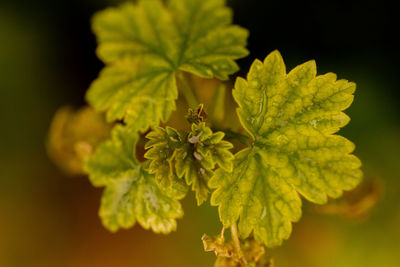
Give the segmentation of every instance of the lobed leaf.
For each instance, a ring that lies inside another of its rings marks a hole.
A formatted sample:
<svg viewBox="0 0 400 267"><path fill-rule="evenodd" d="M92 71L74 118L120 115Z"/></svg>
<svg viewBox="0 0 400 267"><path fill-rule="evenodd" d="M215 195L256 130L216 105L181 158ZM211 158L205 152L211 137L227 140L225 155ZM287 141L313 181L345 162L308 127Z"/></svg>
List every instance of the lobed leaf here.
<svg viewBox="0 0 400 267"><path fill-rule="evenodd" d="M244 239L253 232L255 239L269 247L278 246L291 235L291 223L301 218L301 201L298 193L314 203L322 204L326 202L328 196L336 198L341 196L343 190L350 190L360 182L362 176L360 159L351 154L355 147L348 139L333 134L349 122L349 118L342 111L351 105L356 84L343 80L336 80L336 75L331 73L317 76L315 62L310 61L299 66L286 74L285 65L279 52L273 51L263 62L256 60L251 67L247 79L238 78L233 93L234 98L239 105L237 112L242 124L253 140L251 146L239 152L235 156L233 172L218 170L208 184L216 190L211 197L211 204L219 206L219 214L224 226L228 227L239 219L239 232Z"/></svg>
<svg viewBox="0 0 400 267"><path fill-rule="evenodd" d="M87 94L87 98L90 104L97 110L107 110L107 121L123 120L135 130L146 130L149 125L155 125L159 123L160 119L165 122L175 108L175 99L177 98L176 81L173 73L165 63L149 57L145 60L126 58L104 68L101 73L99 78L93 82Z"/></svg>
<svg viewBox="0 0 400 267"><path fill-rule="evenodd" d="M248 31L232 24L232 14L230 9L225 6L225 1L217 0L170 0L164 4L162 0L139 0L136 4L128 3L116 8L109 8L96 14L93 19L93 28L99 44L97 51L98 56L105 62L107 66L90 88L87 94L87 101L98 110L105 110L109 121L124 119L130 126L137 130L144 131L150 126L157 125L160 120L165 122L175 108L175 100L178 94L175 76L180 71L186 71L205 78L212 78L227 79L229 75L237 71L238 67L234 60L246 56L248 52L245 48Z"/></svg>
<svg viewBox="0 0 400 267"><path fill-rule="evenodd" d="M146 229L151 228L154 232L168 233L176 229L176 219L183 216L181 205L178 200L185 195L184 188L179 184L175 183L165 190L158 187L154 175L148 173L142 165L137 160L135 156L135 148L138 137L137 133L132 131L128 128L117 125L112 132L112 138L106 141L98 147L93 155L86 160L85 168L92 183L96 186L106 186L102 198L99 214L105 227L112 231L116 231L120 228L130 228L137 222Z"/></svg>

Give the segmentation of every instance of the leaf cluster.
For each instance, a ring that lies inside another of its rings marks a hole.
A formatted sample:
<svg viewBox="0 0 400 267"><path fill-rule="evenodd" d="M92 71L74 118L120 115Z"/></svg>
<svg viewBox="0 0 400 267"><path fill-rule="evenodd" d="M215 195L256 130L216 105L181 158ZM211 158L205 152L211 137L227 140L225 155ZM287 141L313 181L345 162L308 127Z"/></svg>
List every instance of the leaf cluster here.
<svg viewBox="0 0 400 267"><path fill-rule="evenodd" d="M220 132L213 133L211 129L202 122L199 124L192 124L191 133L180 132L170 127L162 128L158 127L146 136L149 140L144 148L149 149L145 155L147 159L151 160L149 167L149 172L155 174L157 180L161 184L167 185L177 177L184 178L187 184L192 186L192 190L196 192L197 203L199 205L206 201L209 193L208 182L213 175L213 171L217 164L221 168L227 171L231 171L233 166L232 162L233 156L229 150L233 147L231 143L223 141L224 133Z"/></svg>
<svg viewBox="0 0 400 267"><path fill-rule="evenodd" d="M96 14L93 19L93 28L99 44L97 51L99 57L106 65L99 78L92 84L87 93L87 101L99 111L106 111L108 121L123 120L136 130L144 131L150 126L158 125L160 121L166 122L175 108L175 101L178 96L178 83L181 79L182 72L187 72L205 78L217 78L223 80L228 79L228 75L234 73L239 69L234 60L245 56L249 53L245 48L248 34L247 30L232 24L232 13L223 0L168 0L165 5L162 0L139 0L137 4L127 3L117 8L109 8Z"/></svg>
<svg viewBox="0 0 400 267"><path fill-rule="evenodd" d="M272 52L263 61L255 60L246 78L237 78L232 93L237 106L237 115L242 127L242 133L227 130L231 136L246 144L245 148L232 155L233 144L224 140L225 132L214 132L205 121L207 116L201 104L197 110L190 110L187 119L192 125L188 131L158 125L167 121L174 110L178 94L182 94L193 109L195 97L185 78L189 75L224 80L239 69L234 60L248 55L246 48L247 30L232 24L232 13L223 0L140 0L98 12L93 19L93 28L99 44L97 54L106 65L86 94L87 102L99 112L105 112L107 122L116 122L109 139L98 145L92 155L86 157L84 168L94 186L105 187L99 213L104 225L112 231L133 226L137 222L145 228L151 228L154 232L167 233L176 229L176 220L184 215L180 202L190 188L195 192L198 205L204 203L211 192L211 204L217 206L223 229L238 225L238 232L243 242L244 256L233 253L234 245L221 239L204 237L205 249L218 252L220 266L235 266L240 261L247 260L257 266L272 264L262 260L264 248L278 246L290 236L293 223L301 218L301 196L314 203L324 204L329 197L339 198L344 190L353 189L360 181L362 176L360 160L352 154L355 145L336 133L351 120L344 112L352 103L356 85L331 73L317 75L315 61L309 61L288 72L279 51ZM212 126L221 122L226 114L224 107L225 85L221 85L213 102L210 119ZM145 149L143 162L137 158L136 147ZM146 132L147 144L139 138Z"/></svg>
<svg viewBox="0 0 400 267"><path fill-rule="evenodd" d="M164 129L156 127L161 122L166 122L175 108L175 101L178 96L178 88L183 88L186 84L184 72L204 78L215 78L226 80L229 75L237 71L238 67L234 60L247 55L246 42L248 34L247 30L232 24L232 13L223 0L170 0L165 2L161 0L140 0L135 3L127 3L115 8L109 8L94 15L93 20L93 27L98 43L97 55L106 65L89 89L86 96L88 103L98 111L105 111L107 121L122 121L124 125L119 125L112 131L112 138L99 146L91 157L85 162L85 169L94 185L106 187L103 196L99 214L105 226L113 231L121 227L126 228L130 227L137 221L145 228L151 228L157 232L168 232L176 228L175 219L182 216L181 206L177 201L186 195L187 187L191 186L196 193L198 205L206 201L209 193L208 182L212 175L217 164L228 171L232 168L232 154L228 151L233 145L222 140L224 133L214 133L203 123L194 120L191 132L187 133L168 127ZM145 146L148 151L145 156L148 160L141 162L137 159L135 149L140 137L138 133L147 131L151 126L156 128L146 136L151 140Z"/></svg>

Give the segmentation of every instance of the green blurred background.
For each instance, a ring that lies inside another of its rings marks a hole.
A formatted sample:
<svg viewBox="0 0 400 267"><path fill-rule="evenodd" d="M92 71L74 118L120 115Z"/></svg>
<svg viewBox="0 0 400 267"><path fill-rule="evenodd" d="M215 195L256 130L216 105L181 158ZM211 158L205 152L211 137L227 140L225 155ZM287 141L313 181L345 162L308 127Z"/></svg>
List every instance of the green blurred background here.
<svg viewBox="0 0 400 267"><path fill-rule="evenodd" d="M96 43L90 29L90 17L94 12L120 1L94 0L46 1L0 0L0 254L0 266L212 266L214 255L203 250L200 238L203 233L217 234L220 228L216 208L204 205L197 209L192 196L184 200L185 217L178 221L178 231L169 235L157 235L136 225L133 229L112 234L103 228L97 215L101 189L93 188L85 177L71 177L62 173L47 157L45 149L46 135L54 112L62 105L68 104L78 107L84 104L84 94L91 81L95 79L102 65L94 54ZM250 56L239 61L242 70L238 75L244 76L254 58L263 58L272 50L279 49L286 61L289 69L309 59L316 59L319 73L334 72L339 76L356 82L358 86L354 103L348 112L353 121L340 132L357 144L356 154L362 159L367 179L379 179L382 190L380 200L363 220L352 220L333 215L324 215L317 212L312 204L305 204L303 220L295 224L291 239L278 249L267 251L275 257L276 266L336 267L377 266L394 267L400 265L400 108L398 104L400 75L398 64L400 60L396 7L388 1L341 2L337 1L300 1L293 3L280 1L232 0L227 3L234 9L235 22L249 29L251 33L249 43Z"/></svg>

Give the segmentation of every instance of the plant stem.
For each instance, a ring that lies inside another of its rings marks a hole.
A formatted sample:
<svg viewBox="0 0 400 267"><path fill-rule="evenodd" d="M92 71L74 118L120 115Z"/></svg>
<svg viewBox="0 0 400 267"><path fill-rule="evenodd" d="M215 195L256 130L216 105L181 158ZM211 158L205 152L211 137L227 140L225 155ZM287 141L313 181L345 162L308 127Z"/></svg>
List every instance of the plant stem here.
<svg viewBox="0 0 400 267"><path fill-rule="evenodd" d="M243 253L241 249L239 237L238 236L236 223L233 223L231 226L231 235L234 247L239 257L241 265L243 266L247 266L247 261L244 257Z"/></svg>
<svg viewBox="0 0 400 267"><path fill-rule="evenodd" d="M178 82L180 86L181 91L186 100L186 101L190 108L196 109L199 104L199 102L197 97L195 94L194 89L190 86L187 78L184 73L180 72L177 76L178 76Z"/></svg>

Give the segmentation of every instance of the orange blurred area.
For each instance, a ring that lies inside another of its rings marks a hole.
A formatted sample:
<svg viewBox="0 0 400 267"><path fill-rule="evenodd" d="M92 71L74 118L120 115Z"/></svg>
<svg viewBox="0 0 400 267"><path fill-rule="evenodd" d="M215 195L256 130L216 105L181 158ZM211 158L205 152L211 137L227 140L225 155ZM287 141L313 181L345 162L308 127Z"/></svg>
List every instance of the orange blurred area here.
<svg viewBox="0 0 400 267"><path fill-rule="evenodd" d="M131 229L112 234L103 227L97 214L102 190L92 186L84 175L72 176L66 174L53 163L46 152L47 138L53 116L60 107L67 105L77 108L85 106L84 93L103 66L95 55L96 43L90 29L90 17L96 11L120 2L108 0L62 1L45 1L3 0L0 4L0 267L43 266L188 267L214 266L215 253L203 251L202 234L217 235L221 229L216 208L207 204L197 207L192 193L183 202L185 216L178 221L177 231L168 235L157 235L136 225ZM393 37L398 30L395 26L394 8L385 2L356 4L350 1L343 6L338 2L330 2L329 9L322 2L293 4L289 10L287 3L253 0L245 1L234 0L226 2L234 9L236 23L250 29L249 49L252 55L238 62L242 70L237 75L244 76L254 58L263 58L272 50L279 49L288 64L288 68L315 57L320 75L330 70L357 83L355 102L347 113L353 120L340 133L354 142L357 147L355 154L361 158L367 181L375 181L379 188L372 186L318 208L304 200L302 219L293 225L293 235L280 248L266 249L266 253L274 258L275 267L376 267L398 267L400 260L400 165L400 123L398 62L400 62L398 46ZM209 100L218 84L215 80L194 80L195 84L210 87L208 92L198 92L200 99ZM232 86L228 86L225 112L228 118L224 123L231 124L235 117L235 106L230 95ZM180 115L186 112L186 107L180 99L177 103L177 113L172 116L170 124L181 125Z"/></svg>

